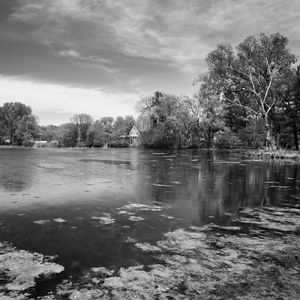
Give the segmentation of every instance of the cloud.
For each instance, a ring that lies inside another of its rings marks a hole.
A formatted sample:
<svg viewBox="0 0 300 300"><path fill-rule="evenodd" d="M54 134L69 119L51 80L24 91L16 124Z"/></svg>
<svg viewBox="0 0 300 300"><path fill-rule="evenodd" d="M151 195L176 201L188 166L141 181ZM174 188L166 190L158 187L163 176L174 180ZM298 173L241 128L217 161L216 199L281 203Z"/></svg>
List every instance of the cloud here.
<svg viewBox="0 0 300 300"><path fill-rule="evenodd" d="M91 0L46 0L42 1L34 0L28 0L11 16L11 20L34 25L32 36L44 43L58 45L62 47L75 46L86 56L93 56L97 50L113 49L126 56L141 57L154 60L161 60L176 67L185 73L190 72L194 73L199 70L199 66L203 66L205 56L219 42L225 41L237 44L249 34L257 34L262 31L269 33L276 31L280 31L296 41L292 44L300 47L300 2L296 0L275 0L271 1L253 0L244 1L234 0L209 0L205 1L193 0L178 1L174 0L161 1L147 0L123 0L115 1L105 0L101 1ZM67 53L65 49L60 51L68 56L76 57L73 52Z"/></svg>
<svg viewBox="0 0 300 300"><path fill-rule="evenodd" d="M113 93L91 88L79 88L62 85L37 82L30 81L21 77L9 77L0 75L0 82L1 100L0 105L6 102L21 102L31 106L35 114L39 116L41 125L50 124L59 124L69 122L71 116L77 113L85 113L89 114L95 119L105 116L111 116L115 117L120 115L122 116L135 114L134 104L138 99L140 95L125 93Z"/></svg>
<svg viewBox="0 0 300 300"><path fill-rule="evenodd" d="M55 82L64 86L71 84L91 88L101 87L101 91L105 91L106 95L116 95L112 101L120 96L150 93L156 90L163 90L171 93L192 95L196 90L191 84L198 74L206 70L205 56L219 43L226 42L236 45L249 35L257 35L261 32L271 33L279 32L288 37L293 51L300 54L300 0L294 0L162 0L44 0L6 1L13 4L8 17L0 19L0 53L1 71L8 75L23 74L31 74L30 82L41 79L45 82ZM3 55L4 51L12 55Z"/></svg>
<svg viewBox="0 0 300 300"><path fill-rule="evenodd" d="M58 53L62 56L69 57L73 57L78 58L80 55L77 51L73 50L63 50Z"/></svg>

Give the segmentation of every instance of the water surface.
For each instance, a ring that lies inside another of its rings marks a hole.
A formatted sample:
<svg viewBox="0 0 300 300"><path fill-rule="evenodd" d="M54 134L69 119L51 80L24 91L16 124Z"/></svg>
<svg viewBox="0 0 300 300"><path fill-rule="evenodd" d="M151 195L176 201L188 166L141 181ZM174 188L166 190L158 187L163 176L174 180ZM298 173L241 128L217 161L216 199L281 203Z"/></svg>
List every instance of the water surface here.
<svg viewBox="0 0 300 300"><path fill-rule="evenodd" d="M153 259L134 247L134 240L153 242L161 238L162 234L179 227L198 226L213 222L217 224L229 224L239 209L244 207L289 205L297 201L300 196L300 171L299 164L293 161L273 160L244 160L239 152L215 151L165 151L128 149L0 149L0 240L11 242L16 247L49 255L58 255L57 262L65 267L66 271L51 283L41 285L40 289L45 292L52 288L64 278L80 276L91 267L104 266L117 269L121 266L152 263ZM155 209L138 211L133 215L122 212L124 206L133 203L145 204ZM101 224L100 219L106 216L115 221L110 224ZM140 221L130 220L132 216L137 217Z"/></svg>

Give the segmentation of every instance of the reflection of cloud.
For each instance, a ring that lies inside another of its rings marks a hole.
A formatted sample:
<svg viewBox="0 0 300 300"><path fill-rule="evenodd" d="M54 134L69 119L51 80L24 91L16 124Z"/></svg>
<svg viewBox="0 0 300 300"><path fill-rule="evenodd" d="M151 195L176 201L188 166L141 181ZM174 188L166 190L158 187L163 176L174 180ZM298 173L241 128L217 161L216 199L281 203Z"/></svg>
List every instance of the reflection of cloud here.
<svg viewBox="0 0 300 300"><path fill-rule="evenodd" d="M3 149L1 150L0 171L0 188L3 187L3 189L12 192L20 192L25 190L29 188L32 184L33 179L34 175L31 158L32 158L32 150L15 149L11 149L7 150ZM22 155L19 155L18 151L22 151Z"/></svg>
<svg viewBox="0 0 300 300"><path fill-rule="evenodd" d="M32 175L27 169L25 173L21 171L20 175L15 173L16 172L11 171L7 171L6 174L0 174L0 184L4 189L5 190L12 192L20 192L26 190L31 184L31 179Z"/></svg>

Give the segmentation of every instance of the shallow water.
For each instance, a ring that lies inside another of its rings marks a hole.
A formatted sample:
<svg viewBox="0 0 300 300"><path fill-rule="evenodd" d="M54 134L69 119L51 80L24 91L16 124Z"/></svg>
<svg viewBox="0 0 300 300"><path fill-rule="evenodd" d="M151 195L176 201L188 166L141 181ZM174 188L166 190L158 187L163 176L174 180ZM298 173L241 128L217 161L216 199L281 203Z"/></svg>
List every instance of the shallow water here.
<svg viewBox="0 0 300 300"><path fill-rule="evenodd" d="M0 149L0 240L11 242L16 247L49 255L58 255L57 262L65 267L66 271L55 280L39 285L38 293L42 294L54 288L56 283L70 276L74 278L83 274L91 267L103 266L111 268L151 263L152 259L134 246L134 241L154 242L161 238L162 234L175 228L193 225L202 225L212 222L219 224L228 224L240 208L249 206L276 205L299 202L300 192L300 164L293 161L271 160L247 160L242 158L240 152L212 151L168 151L124 149ZM129 205L136 203L145 205Z"/></svg>

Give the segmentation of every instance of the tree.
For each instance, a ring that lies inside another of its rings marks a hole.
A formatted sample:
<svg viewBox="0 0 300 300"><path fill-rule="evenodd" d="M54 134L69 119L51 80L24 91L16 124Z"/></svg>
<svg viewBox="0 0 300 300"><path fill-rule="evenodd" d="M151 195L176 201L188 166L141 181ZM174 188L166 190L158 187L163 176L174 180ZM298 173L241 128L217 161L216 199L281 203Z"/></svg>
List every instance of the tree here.
<svg viewBox="0 0 300 300"><path fill-rule="evenodd" d="M63 124L59 126L58 134L58 138L59 146L66 147L75 147L78 142L77 136L78 132L78 128L73 124L75 123L66 123L68 124Z"/></svg>
<svg viewBox="0 0 300 300"><path fill-rule="evenodd" d="M9 103L5 103L0 109L0 117L2 130L9 140L11 145L22 145L26 146L31 144L37 132L37 123L35 118L32 114L32 110L30 106L26 106L26 105L19 102L11 102Z"/></svg>
<svg viewBox="0 0 300 300"><path fill-rule="evenodd" d="M78 147L82 144L80 143L85 141L87 136L87 132L93 121L92 117L90 115L86 114L76 114L71 118L71 122L74 123L77 129L77 145Z"/></svg>
<svg viewBox="0 0 300 300"><path fill-rule="evenodd" d="M185 147L190 137L189 131L190 119L190 113L186 104L186 98L182 98L165 93L156 91L153 96L144 97L140 102L138 108L141 114L139 119L144 118L150 119L149 129L145 132L142 133L142 139L145 146L164 148L175 147L180 148Z"/></svg>
<svg viewBox="0 0 300 300"><path fill-rule="evenodd" d="M199 129L199 133L203 135L206 142L207 149L208 148L212 147L213 143L214 134L220 130L224 127L223 114L223 109L219 99L218 91L214 89L214 86L210 84L209 77L203 76L198 94L194 98L194 104L190 106L193 113L197 123L196 123Z"/></svg>
<svg viewBox="0 0 300 300"><path fill-rule="evenodd" d="M209 69L207 76L211 85L213 85L219 92L221 102L222 101L245 108L248 116L255 118L263 118L266 130L266 146L273 146L274 140L272 133L272 124L270 118L271 112L278 100L276 96L276 90L280 82L285 75L285 70L295 61L295 57L290 52L287 47L288 39L278 33L267 36L262 33L258 39L252 36L247 37L234 51L230 45L221 44L217 46L217 49L208 54L207 61Z"/></svg>
<svg viewBox="0 0 300 300"><path fill-rule="evenodd" d="M281 83L280 88L276 91L279 102L276 108L276 116L273 116L277 123L277 127L281 135L286 134L284 143L286 144L288 139L288 135L291 133L293 136L295 148L297 150L299 150L298 132L298 128L300 120L300 68L299 64L298 64L286 70L286 74Z"/></svg>
<svg viewBox="0 0 300 300"><path fill-rule="evenodd" d="M104 133L104 141L105 143L109 143L111 141L113 132L113 125L114 119L111 117L104 117L100 119L101 126L103 127Z"/></svg>
<svg viewBox="0 0 300 300"><path fill-rule="evenodd" d="M87 135L87 141L86 139L87 146L92 147L102 147L105 143L105 133L103 125L101 122L101 120L96 120L90 127L88 130Z"/></svg>

